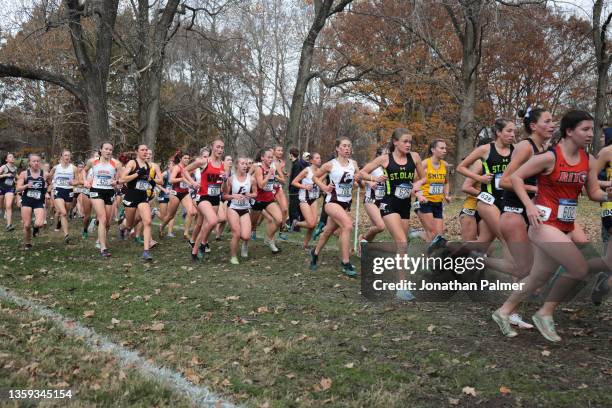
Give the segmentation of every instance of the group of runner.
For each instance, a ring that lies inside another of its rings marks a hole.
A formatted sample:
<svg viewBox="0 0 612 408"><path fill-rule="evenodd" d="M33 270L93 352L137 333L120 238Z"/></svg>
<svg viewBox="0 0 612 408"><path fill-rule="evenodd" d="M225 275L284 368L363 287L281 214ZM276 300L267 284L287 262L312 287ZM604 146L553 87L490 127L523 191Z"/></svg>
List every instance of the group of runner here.
<svg viewBox="0 0 612 408"><path fill-rule="evenodd" d="M592 299L599 304L610 290L612 250L603 258L586 261L579 248L587 242L586 233L575 220L579 196L584 188L592 200L602 202L602 228L612 228L612 203L607 199L612 187L612 145L600 151L598 160L584 152L593 137L593 118L585 111L570 111L561 118L559 139L551 143L556 127L550 112L540 108L530 109L521 114L527 138L517 143L515 124L509 120L497 119L493 128L494 140L480 145L457 166L457 172L466 177L462 190L467 195L459 216L462 241L472 249L484 255L496 237L504 247L503 258L486 257L488 267L510 274L524 285L524 290L514 293L493 315L503 334L510 337L518 335L513 327L532 328L517 312L521 301L529 294L542 288L561 264L565 272L555 279L547 300L533 317L534 324L548 340L559 341L552 316L557 304L590 272L599 271ZM248 246L261 220L266 222L264 242L273 254L280 252L275 238L288 219L287 199L282 188L287 181L282 147L261 150L253 160L243 157L234 160L225 154L223 141L219 139L200 151L196 158L178 151L163 167L152 161L152 150L141 144L131 157L113 158L113 144L104 142L97 153L82 166L72 165L70 151L63 151L59 163L48 172L41 169L41 157L31 153L26 171L17 174L13 156L9 154L0 170L0 196L4 196L7 230L12 230L12 206L16 194L20 194L25 249L32 248L32 238L44 225L46 200L51 199L66 243L70 241L68 218L75 200L83 217L83 237L87 238L91 210L95 211L98 235L97 240L101 256L110 257L107 234L118 210L120 238L142 236L143 260L152 260L151 248L157 244L153 239L151 201L158 198L159 236L173 236L172 229L178 209L182 205L185 218L185 237L189 239L192 261L200 261L210 249L208 243L213 232L219 237L225 222L231 228L230 263L239 265L239 257L248 258ZM424 159L412 149L413 135L408 129L398 128L392 134L389 144L378 149L375 158L361 169L353 158L350 138L336 140L334 158L322 164L320 153L310 154L310 164L290 182L298 191L302 221L293 221L292 227L305 229L303 245L310 252L310 269L317 270L321 251L332 235L337 235L342 272L351 277L359 275L350 260L350 242L354 227L350 212L356 185L362 185L365 191L364 206L372 225L359 239L369 242L386 229L395 243L398 253L407 253L409 237L418 236L430 243L430 249L445 246L443 213L444 205L451 200L446 144L442 138L431 141ZM409 232L411 211L417 213L423 232ZM408 290L399 290L396 295L399 300L409 301L415 298ZM325 195L321 220L318 224L320 195ZM606 180L598 181L597 174L604 171ZM309 248L311 241L318 236L316 246Z"/></svg>

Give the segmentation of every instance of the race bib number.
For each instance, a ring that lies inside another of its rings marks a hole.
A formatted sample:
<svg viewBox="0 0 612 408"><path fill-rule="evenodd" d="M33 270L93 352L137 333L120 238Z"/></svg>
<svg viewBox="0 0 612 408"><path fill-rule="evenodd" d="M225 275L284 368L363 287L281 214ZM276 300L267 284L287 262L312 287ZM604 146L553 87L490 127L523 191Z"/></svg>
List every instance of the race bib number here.
<svg viewBox="0 0 612 408"><path fill-rule="evenodd" d="M601 218L606 218L604 217L612 216L612 209L603 209L601 214Z"/></svg>
<svg viewBox="0 0 612 408"><path fill-rule="evenodd" d="M495 201L495 200L494 196L486 192L481 192L477 197L478 200L483 202L489 205L493 205Z"/></svg>
<svg viewBox="0 0 612 408"><path fill-rule="evenodd" d="M374 192L375 200L382 200L384 197L386 192L385 185L383 184L377 184Z"/></svg>
<svg viewBox="0 0 612 408"><path fill-rule="evenodd" d="M313 185L312 191L308 192L309 199L316 199L319 197L320 193L320 191L318 185Z"/></svg>
<svg viewBox="0 0 612 408"><path fill-rule="evenodd" d="M56 186L68 186L70 180L67 178L61 177L59 177L55 179L55 182Z"/></svg>
<svg viewBox="0 0 612 408"><path fill-rule="evenodd" d="M429 185L429 195L439 195L443 194L444 190L444 184L438 183L434 183Z"/></svg>
<svg viewBox="0 0 612 408"><path fill-rule="evenodd" d="M567 199L560 199L558 209L557 215L557 219L563 222L572 222L576 219L577 207L577 200Z"/></svg>
<svg viewBox="0 0 612 408"><path fill-rule="evenodd" d="M188 189L190 187L186 182L182 181L179 183L179 187L182 189Z"/></svg>
<svg viewBox="0 0 612 408"><path fill-rule="evenodd" d="M38 200L41 199L41 191L37 190L28 190L26 194L27 197Z"/></svg>
<svg viewBox="0 0 612 408"><path fill-rule="evenodd" d="M97 185L99 186L110 187L112 178L109 176L98 176L97 181Z"/></svg>
<svg viewBox="0 0 612 408"><path fill-rule="evenodd" d="M410 197L411 192L412 188L412 184L408 183L409 184L403 183L395 187L395 194L393 195L399 199L405 199Z"/></svg>
<svg viewBox="0 0 612 408"><path fill-rule="evenodd" d="M345 198L352 198L352 187L353 187L352 183L340 183L337 187L337 193L338 197Z"/></svg>
<svg viewBox="0 0 612 408"><path fill-rule="evenodd" d="M520 207L517 207L505 206L503 210L505 212L520 214L524 213L524 209Z"/></svg>
<svg viewBox="0 0 612 408"><path fill-rule="evenodd" d="M268 180L266 184L263 189L265 191L270 192L274 190L274 180Z"/></svg>
<svg viewBox="0 0 612 408"><path fill-rule="evenodd" d="M6 178L4 182L5 185L8 186L12 186L14 181L13 180L12 178Z"/></svg>
<svg viewBox="0 0 612 408"><path fill-rule="evenodd" d="M98 192L90 192L89 195L90 198L98 198L99 196Z"/></svg>
<svg viewBox="0 0 612 408"><path fill-rule="evenodd" d="M147 180L138 180L135 187L137 190L144 191L151 189L151 185L149 181Z"/></svg>
<svg viewBox="0 0 612 408"><path fill-rule="evenodd" d="M216 184L214 184L208 186L207 194L210 196L218 196L221 194L221 190L220 185Z"/></svg>
<svg viewBox="0 0 612 408"><path fill-rule="evenodd" d="M500 174L495 174L494 181L494 187L496 190L500 190L500 184L501 178L503 174L499 173Z"/></svg>
<svg viewBox="0 0 612 408"><path fill-rule="evenodd" d="M462 213L467 215L470 216L475 216L476 212L477 211L473 209L469 209L463 208L462 211Z"/></svg>
<svg viewBox="0 0 612 408"><path fill-rule="evenodd" d="M550 217L552 210L548 207L541 205L536 205L536 206L539 211L539 217L541 221L548 221Z"/></svg>
<svg viewBox="0 0 612 408"><path fill-rule="evenodd" d="M250 204L250 200L248 199L242 199L238 200L233 200L234 205L237 207L248 207Z"/></svg>

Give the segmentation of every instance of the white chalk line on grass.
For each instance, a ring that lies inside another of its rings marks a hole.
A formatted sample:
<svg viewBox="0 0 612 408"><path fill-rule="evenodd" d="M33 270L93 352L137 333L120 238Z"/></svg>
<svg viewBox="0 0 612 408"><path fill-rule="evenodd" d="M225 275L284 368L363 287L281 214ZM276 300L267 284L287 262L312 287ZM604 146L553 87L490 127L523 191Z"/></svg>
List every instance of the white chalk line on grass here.
<svg viewBox="0 0 612 408"><path fill-rule="evenodd" d="M224 400L220 396L203 386L198 386L189 382L179 373L173 370L155 365L151 363L137 353L115 343L104 336L96 333L93 329L88 328L71 319L66 318L34 301L23 298L0 285L0 298L31 310L38 315L51 319L66 335L83 338L87 345L96 352L107 352L112 354L123 368L129 369L134 368L146 378L168 387L198 406L205 407L236 407L236 405Z"/></svg>

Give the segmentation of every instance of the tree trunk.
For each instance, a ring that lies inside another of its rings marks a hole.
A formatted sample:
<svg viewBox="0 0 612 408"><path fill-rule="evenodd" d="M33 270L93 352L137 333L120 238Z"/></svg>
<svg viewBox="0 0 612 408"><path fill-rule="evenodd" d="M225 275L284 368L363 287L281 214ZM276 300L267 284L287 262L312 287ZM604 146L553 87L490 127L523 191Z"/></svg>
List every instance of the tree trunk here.
<svg viewBox="0 0 612 408"><path fill-rule="evenodd" d="M88 83L87 90L88 97L86 107L88 122L88 133L90 146L92 149L98 149L103 141L111 141L107 107L106 87L100 84L100 86L92 87L92 83Z"/></svg>
<svg viewBox="0 0 612 408"><path fill-rule="evenodd" d="M594 132L593 145L595 154L602 146L600 146L600 138L602 134L602 127L605 123L607 104L606 92L608 87L608 77L609 63L597 63L597 82L594 117Z"/></svg>

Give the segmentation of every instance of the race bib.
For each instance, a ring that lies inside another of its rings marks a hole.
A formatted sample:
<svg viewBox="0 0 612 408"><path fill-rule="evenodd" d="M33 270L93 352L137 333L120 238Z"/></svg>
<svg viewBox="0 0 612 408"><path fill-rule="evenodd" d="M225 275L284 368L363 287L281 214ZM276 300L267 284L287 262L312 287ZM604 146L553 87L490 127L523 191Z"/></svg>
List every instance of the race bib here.
<svg viewBox="0 0 612 408"><path fill-rule="evenodd" d="M429 195L440 195L444 193L444 184L438 183L433 183L429 185Z"/></svg>
<svg viewBox="0 0 612 408"><path fill-rule="evenodd" d="M274 190L274 180L268 180L266 184L263 189L265 191L270 192Z"/></svg>
<svg viewBox="0 0 612 408"><path fill-rule="evenodd" d="M221 193L221 186L217 184L213 184L208 186L207 194L210 196L219 196Z"/></svg>
<svg viewBox="0 0 612 408"><path fill-rule="evenodd" d="M311 200L312 199L317 199L320 195L320 191L318 185L313 185L313 187L312 189L308 194Z"/></svg>
<svg viewBox="0 0 612 408"><path fill-rule="evenodd" d="M55 185L58 186L69 186L69 183L70 179L62 177L59 177L55 179Z"/></svg>
<svg viewBox="0 0 612 408"><path fill-rule="evenodd" d="M233 204L238 207L248 207L250 203L250 200L248 199L242 199L238 200L233 200Z"/></svg>
<svg viewBox="0 0 612 408"><path fill-rule="evenodd" d="M572 222L576 219L577 205L577 200L567 199L560 199L558 209L557 215L557 219L563 222Z"/></svg>
<svg viewBox="0 0 612 408"><path fill-rule="evenodd" d="M144 191L151 189L151 185L149 181L147 180L138 180L135 187L137 190Z"/></svg>
<svg viewBox="0 0 612 408"><path fill-rule="evenodd" d="M353 184L351 183L339 183L336 189L338 198L339 197L346 198L352 198L352 190Z"/></svg>
<svg viewBox="0 0 612 408"><path fill-rule="evenodd" d="M377 184L374 192L375 200L381 200L384 198L386 191L385 185L383 184Z"/></svg>
<svg viewBox="0 0 612 408"><path fill-rule="evenodd" d="M12 186L14 181L12 178L5 178L4 184L7 186Z"/></svg>
<svg viewBox="0 0 612 408"><path fill-rule="evenodd" d="M612 216L612 209L603 209L601 214L601 218L606 218L604 217Z"/></svg>
<svg viewBox="0 0 612 408"><path fill-rule="evenodd" d="M38 200L41 199L41 191L37 190L28 190L26 194L27 197Z"/></svg>
<svg viewBox="0 0 612 408"><path fill-rule="evenodd" d="M497 174L495 174L494 181L494 187L496 190L500 190L500 181L503 174L499 173Z"/></svg>
<svg viewBox="0 0 612 408"><path fill-rule="evenodd" d="M411 204L413 205L411 206L414 211L416 211L420 209L420 203L418 200Z"/></svg>
<svg viewBox="0 0 612 408"><path fill-rule="evenodd" d="M495 200L494 196L486 192L481 192L477 197L478 200L483 202L489 205L494 205L492 204L496 201Z"/></svg>
<svg viewBox="0 0 612 408"><path fill-rule="evenodd" d="M190 187L186 182L182 181L179 183L179 187L182 189L188 189Z"/></svg>
<svg viewBox="0 0 612 408"><path fill-rule="evenodd" d="M548 221L548 220L550 217L552 210L548 207L541 205L536 205L536 206L539 211L539 217L541 221Z"/></svg>
<svg viewBox="0 0 612 408"><path fill-rule="evenodd" d="M90 192L89 195L90 198L98 198L99 196L98 192Z"/></svg>
<svg viewBox="0 0 612 408"><path fill-rule="evenodd" d="M112 177L108 176L101 175L97 177L97 186L104 187L110 187L111 185Z"/></svg>
<svg viewBox="0 0 612 408"><path fill-rule="evenodd" d="M412 184L408 183L403 183L395 187L395 196L401 200L405 200L406 198L410 197L410 193L412 192Z"/></svg>
<svg viewBox="0 0 612 408"><path fill-rule="evenodd" d="M469 209L463 208L462 211L462 213L467 215L470 216L475 216L476 212L477 211L473 209Z"/></svg>
<svg viewBox="0 0 612 408"><path fill-rule="evenodd" d="M505 206L503 209L504 212L514 213L518 214L522 214L524 212L524 208L518 207Z"/></svg>

